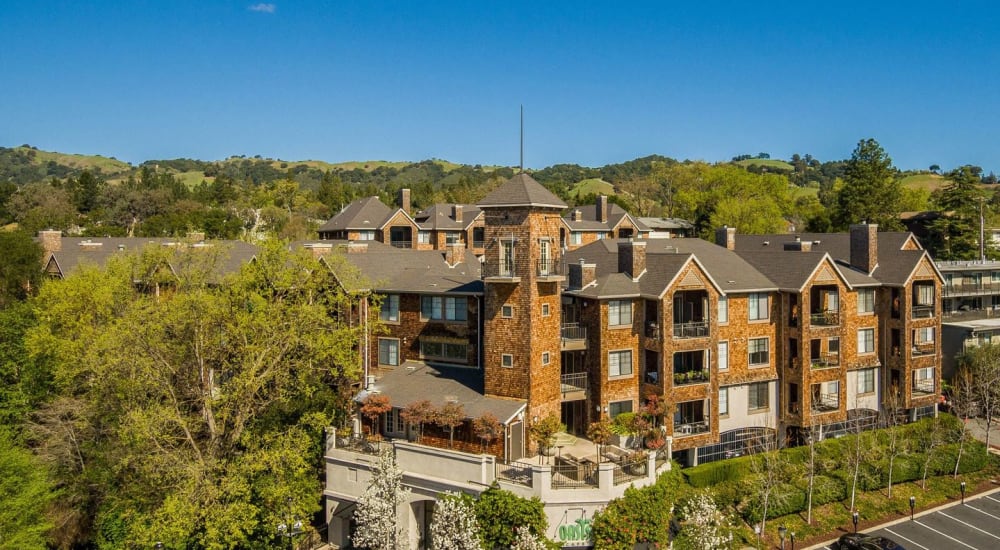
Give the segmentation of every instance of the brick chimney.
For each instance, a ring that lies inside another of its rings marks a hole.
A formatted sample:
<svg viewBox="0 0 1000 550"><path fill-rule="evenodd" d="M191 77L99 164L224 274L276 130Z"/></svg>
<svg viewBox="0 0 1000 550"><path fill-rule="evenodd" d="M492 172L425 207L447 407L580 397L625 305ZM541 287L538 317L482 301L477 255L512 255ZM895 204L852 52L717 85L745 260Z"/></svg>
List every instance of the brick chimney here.
<svg viewBox="0 0 1000 550"><path fill-rule="evenodd" d="M868 274L872 274L877 264L878 257L877 244L877 224L862 223L850 225L850 265Z"/></svg>
<svg viewBox="0 0 1000 550"><path fill-rule="evenodd" d="M597 197L596 210L596 218L598 222L605 223L608 221L608 197L604 195L600 195Z"/></svg>
<svg viewBox="0 0 1000 550"><path fill-rule="evenodd" d="M327 243L309 243L304 245L305 248L311 252L314 258L320 258L329 255L332 251L333 247L333 243L325 242Z"/></svg>
<svg viewBox="0 0 1000 550"><path fill-rule="evenodd" d="M727 226L724 226L716 230L716 244L724 247L730 250L735 250L736 232L736 228L731 228Z"/></svg>
<svg viewBox="0 0 1000 550"><path fill-rule="evenodd" d="M572 214L572 221L576 221L577 222L582 221L582 211L578 209L575 209Z"/></svg>
<svg viewBox="0 0 1000 550"><path fill-rule="evenodd" d="M800 236L796 236L795 241L789 242L784 243L783 249L787 251L793 251L810 252L813 242L808 240L803 241Z"/></svg>
<svg viewBox="0 0 1000 550"><path fill-rule="evenodd" d="M596 280L596 264L587 264L583 258L578 263L569 265L569 288L577 290L587 286Z"/></svg>
<svg viewBox="0 0 1000 550"><path fill-rule="evenodd" d="M59 230L43 230L38 232L40 243L46 256L53 252L61 251L61 242L62 232Z"/></svg>
<svg viewBox="0 0 1000 550"><path fill-rule="evenodd" d="M399 190L398 197L398 207L408 214L410 213L411 205L411 192L409 188L404 188Z"/></svg>
<svg viewBox="0 0 1000 550"><path fill-rule="evenodd" d="M618 271L629 276L634 280L639 278L646 270L646 241L641 241L626 240L618 242Z"/></svg>
<svg viewBox="0 0 1000 550"><path fill-rule="evenodd" d="M445 252L445 260L449 267L455 267L464 260L464 251L465 247L463 243L452 243L446 245Z"/></svg>
<svg viewBox="0 0 1000 550"><path fill-rule="evenodd" d="M368 242L355 242L351 241L346 244L346 251L348 254L367 253L368 249Z"/></svg>
<svg viewBox="0 0 1000 550"><path fill-rule="evenodd" d="M452 207L452 212L454 221L458 223L463 223L463 206L459 204L454 204Z"/></svg>

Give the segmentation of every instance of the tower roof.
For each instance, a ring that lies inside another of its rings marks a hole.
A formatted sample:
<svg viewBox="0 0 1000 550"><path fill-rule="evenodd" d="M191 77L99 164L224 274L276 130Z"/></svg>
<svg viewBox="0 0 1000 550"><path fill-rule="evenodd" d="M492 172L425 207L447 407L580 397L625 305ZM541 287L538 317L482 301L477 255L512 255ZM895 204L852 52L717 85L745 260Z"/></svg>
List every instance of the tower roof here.
<svg viewBox="0 0 1000 550"><path fill-rule="evenodd" d="M561 209L567 208L567 204L527 174L521 173L512 178L493 191L478 203L480 208L525 206L532 207L541 207Z"/></svg>

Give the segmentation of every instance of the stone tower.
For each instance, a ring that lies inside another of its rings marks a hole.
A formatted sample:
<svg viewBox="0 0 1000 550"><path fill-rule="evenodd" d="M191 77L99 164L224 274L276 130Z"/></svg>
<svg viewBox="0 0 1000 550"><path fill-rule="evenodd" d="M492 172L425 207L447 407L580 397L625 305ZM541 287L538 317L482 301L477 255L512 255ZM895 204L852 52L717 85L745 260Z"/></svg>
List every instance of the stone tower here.
<svg viewBox="0 0 1000 550"><path fill-rule="evenodd" d="M478 203L485 215L484 302L484 367L485 390L488 395L528 400L527 422L553 414L560 417L560 372L561 316L560 283L565 279L560 266L559 238L561 223L560 212L568 206L528 175L521 173L506 182Z"/></svg>

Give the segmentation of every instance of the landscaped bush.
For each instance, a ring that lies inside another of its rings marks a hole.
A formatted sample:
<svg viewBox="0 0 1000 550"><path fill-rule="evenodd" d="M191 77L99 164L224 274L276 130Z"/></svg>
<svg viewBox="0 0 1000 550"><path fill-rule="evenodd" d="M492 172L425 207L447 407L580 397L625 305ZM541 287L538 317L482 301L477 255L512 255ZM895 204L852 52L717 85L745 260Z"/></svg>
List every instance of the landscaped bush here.
<svg viewBox="0 0 1000 550"><path fill-rule="evenodd" d="M683 474L690 486L698 488L710 487L723 482L741 480L750 473L750 461L753 457L741 457L732 459L716 461L683 470Z"/></svg>
<svg viewBox="0 0 1000 550"><path fill-rule="evenodd" d="M813 480L813 506L818 506L829 503L842 501L847 498L848 492L848 486L839 478L822 475L816 475ZM805 493L808 489L808 480L805 480L805 484L801 488Z"/></svg>
<svg viewBox="0 0 1000 550"><path fill-rule="evenodd" d="M767 520L799 512L806 508L806 493L794 485L790 484L783 484L775 488L769 499L767 513ZM746 507L743 514L745 519L751 523L759 523L763 512L761 503L755 502L751 505Z"/></svg>

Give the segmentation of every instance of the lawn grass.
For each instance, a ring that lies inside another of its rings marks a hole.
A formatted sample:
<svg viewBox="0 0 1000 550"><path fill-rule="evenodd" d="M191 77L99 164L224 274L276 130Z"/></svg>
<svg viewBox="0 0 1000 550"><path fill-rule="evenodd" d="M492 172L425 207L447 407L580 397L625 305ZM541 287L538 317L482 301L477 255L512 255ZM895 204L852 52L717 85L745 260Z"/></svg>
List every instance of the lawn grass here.
<svg viewBox="0 0 1000 550"><path fill-rule="evenodd" d="M792 165L784 161L775 159L745 159L734 163L740 166L746 167L754 165L761 166L778 170L791 171L794 169Z"/></svg>
<svg viewBox="0 0 1000 550"><path fill-rule="evenodd" d="M961 475L957 479L950 476L928 477L926 490L922 489L919 481L894 484L892 500L888 498L886 489L857 493L856 506L859 513L859 531L865 531L884 523L909 516L909 499L911 495L916 497L916 513L960 499L960 482L967 482L967 497L997 487L993 480L1000 478L1000 459L993 454L987 467L977 472ZM796 546L803 548L836 538L845 533L853 531L849 499L842 502L833 503L813 508L813 521L811 525L805 523L805 511L767 521L764 540L774 548L779 544L777 529L782 525L796 534ZM747 526L743 531L744 540L753 541L753 531Z"/></svg>
<svg viewBox="0 0 1000 550"><path fill-rule="evenodd" d="M614 185L599 178L589 178L581 181L575 184L568 194L573 198L592 194L615 195Z"/></svg>

